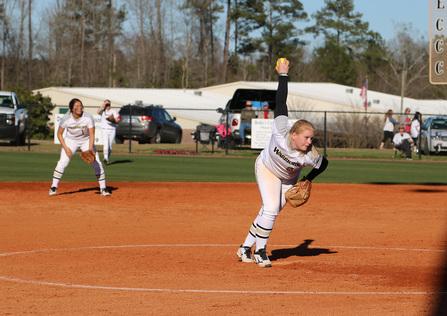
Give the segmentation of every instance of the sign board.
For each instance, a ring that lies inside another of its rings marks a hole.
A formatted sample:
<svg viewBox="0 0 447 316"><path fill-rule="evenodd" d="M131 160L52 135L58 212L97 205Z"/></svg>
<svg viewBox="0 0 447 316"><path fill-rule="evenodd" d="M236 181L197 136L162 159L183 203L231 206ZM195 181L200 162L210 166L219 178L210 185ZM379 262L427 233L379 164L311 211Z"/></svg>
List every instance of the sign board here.
<svg viewBox="0 0 447 316"><path fill-rule="evenodd" d="M429 0L429 7L430 15L429 22L430 26L429 31L429 46L429 79L431 84L447 84L447 0Z"/></svg>
<svg viewBox="0 0 447 316"><path fill-rule="evenodd" d="M251 124L251 149L261 149L265 148L268 144L272 131L272 126L274 119L252 119ZM288 124L289 128L295 123L297 119L289 119Z"/></svg>
<svg viewBox="0 0 447 316"><path fill-rule="evenodd" d="M100 126L100 122L101 116L99 115L93 115L93 117L95 121L95 145L102 145L102 130ZM65 114L56 114L55 128L54 131L54 143L56 144L60 144L60 143L57 137L57 132L59 127L60 121ZM66 130L65 132L64 130L64 134L63 136L65 137Z"/></svg>

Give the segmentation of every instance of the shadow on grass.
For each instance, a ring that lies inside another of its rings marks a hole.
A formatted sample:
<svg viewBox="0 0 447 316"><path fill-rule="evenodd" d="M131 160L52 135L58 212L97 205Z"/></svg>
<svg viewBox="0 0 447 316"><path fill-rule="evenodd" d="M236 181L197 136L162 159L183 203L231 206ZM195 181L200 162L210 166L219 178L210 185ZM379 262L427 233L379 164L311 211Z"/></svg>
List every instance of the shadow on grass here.
<svg viewBox="0 0 447 316"><path fill-rule="evenodd" d="M0 141L0 147L7 147L16 148L16 147L20 148L24 148L28 147L28 143L27 143L23 145L16 145L16 144L5 141ZM30 144L31 148L33 146L37 146L40 144L31 142Z"/></svg>
<svg viewBox="0 0 447 316"><path fill-rule="evenodd" d="M119 164L127 163L131 163L134 161L129 159L128 159L125 159L121 160L115 160L108 163L108 165Z"/></svg>
<svg viewBox="0 0 447 316"><path fill-rule="evenodd" d="M330 254L337 253L337 251L333 251L327 248L309 248L310 244L315 240L310 239L306 239L298 246L293 248L275 249L271 251L271 255L269 257L271 261L275 261L279 259L284 259L293 256L317 256L323 254Z"/></svg>

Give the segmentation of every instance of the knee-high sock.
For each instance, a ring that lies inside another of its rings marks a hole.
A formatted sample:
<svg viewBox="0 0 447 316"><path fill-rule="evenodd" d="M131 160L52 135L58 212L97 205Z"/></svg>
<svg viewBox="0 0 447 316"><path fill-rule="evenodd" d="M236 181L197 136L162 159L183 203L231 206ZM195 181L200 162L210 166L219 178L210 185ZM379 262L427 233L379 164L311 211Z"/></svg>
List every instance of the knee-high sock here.
<svg viewBox="0 0 447 316"><path fill-rule="evenodd" d="M67 156L64 149L61 149L60 159L59 160L57 164L53 173L53 175L51 187L55 187L57 188L64 173L65 168L67 167L70 161L70 157Z"/></svg>
<svg viewBox="0 0 447 316"><path fill-rule="evenodd" d="M63 172L59 172L56 168L53 173L53 175L51 187L55 187L57 188L61 179L63 175Z"/></svg>
<svg viewBox="0 0 447 316"><path fill-rule="evenodd" d="M263 212L263 214L262 215L258 217L256 231L256 251L260 249L265 248L274 224L276 217L276 215Z"/></svg>
<svg viewBox="0 0 447 316"><path fill-rule="evenodd" d="M106 189L105 171L104 170L103 166L99 159L99 155L96 151L96 158L92 165L93 168L99 184L100 189Z"/></svg>
<svg viewBox="0 0 447 316"><path fill-rule="evenodd" d="M259 217L260 216L257 216L251 225L245 240L243 244L244 247L252 247L256 242L256 237L257 221Z"/></svg>

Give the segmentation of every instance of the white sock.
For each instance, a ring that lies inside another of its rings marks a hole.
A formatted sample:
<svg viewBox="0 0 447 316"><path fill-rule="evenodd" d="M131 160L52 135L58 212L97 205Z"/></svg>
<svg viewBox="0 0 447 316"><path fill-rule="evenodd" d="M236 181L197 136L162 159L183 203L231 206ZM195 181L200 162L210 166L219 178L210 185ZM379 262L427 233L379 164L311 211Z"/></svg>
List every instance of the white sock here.
<svg viewBox="0 0 447 316"><path fill-rule="evenodd" d="M259 217L258 216L256 231L256 252L260 249L265 248L271 232L275 221L276 216L263 213L264 214Z"/></svg>

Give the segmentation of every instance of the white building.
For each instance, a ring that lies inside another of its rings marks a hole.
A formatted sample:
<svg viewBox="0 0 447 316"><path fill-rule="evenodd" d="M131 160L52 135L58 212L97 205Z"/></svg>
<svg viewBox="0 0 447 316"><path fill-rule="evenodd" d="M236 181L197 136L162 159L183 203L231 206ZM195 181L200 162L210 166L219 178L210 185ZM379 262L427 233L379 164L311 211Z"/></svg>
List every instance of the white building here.
<svg viewBox="0 0 447 316"><path fill-rule="evenodd" d="M53 123L56 114L67 112L69 101L73 98L81 99L87 112L94 114L104 99L111 99L113 107L117 108L136 101L141 101L146 104L156 104L163 105L171 114L176 117L179 124L185 129L194 129L199 123L217 124L220 114L215 111L218 107L224 108L236 89L242 88L261 89L271 89L276 90L277 82L254 82L241 81L194 90L172 89L103 88L82 88L50 87L33 91L51 98L56 107L53 112ZM347 111L364 112L363 101L361 97L359 88L329 83L305 83L289 82L288 106L290 110L323 111ZM403 108L409 107L413 113L419 110L423 115L430 114L447 114L447 100L419 100L382 93L368 90L368 112L379 112L383 113L390 109L399 114Z"/></svg>

